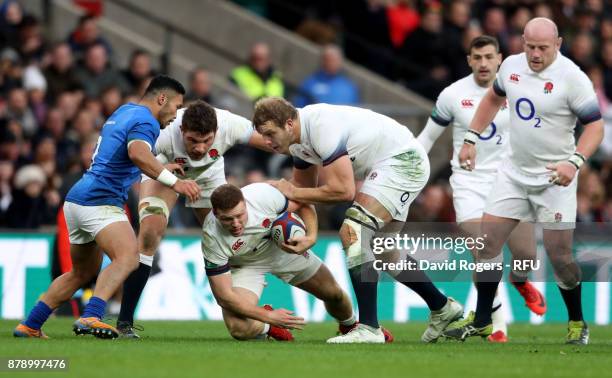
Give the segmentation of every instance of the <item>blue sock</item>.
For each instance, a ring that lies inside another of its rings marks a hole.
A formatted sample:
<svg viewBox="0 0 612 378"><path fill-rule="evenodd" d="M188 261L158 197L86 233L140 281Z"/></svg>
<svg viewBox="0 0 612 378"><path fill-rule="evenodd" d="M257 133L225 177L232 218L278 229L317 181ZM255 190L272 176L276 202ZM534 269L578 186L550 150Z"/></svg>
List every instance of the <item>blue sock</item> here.
<svg viewBox="0 0 612 378"><path fill-rule="evenodd" d="M30 312L27 318L23 323L28 327L36 330L40 329L45 322L53 311L48 305L41 301L38 301L34 308Z"/></svg>
<svg viewBox="0 0 612 378"><path fill-rule="evenodd" d="M105 313L106 303L107 302L96 296L92 296L87 304L81 317L85 318L90 317L94 317L102 319Z"/></svg>

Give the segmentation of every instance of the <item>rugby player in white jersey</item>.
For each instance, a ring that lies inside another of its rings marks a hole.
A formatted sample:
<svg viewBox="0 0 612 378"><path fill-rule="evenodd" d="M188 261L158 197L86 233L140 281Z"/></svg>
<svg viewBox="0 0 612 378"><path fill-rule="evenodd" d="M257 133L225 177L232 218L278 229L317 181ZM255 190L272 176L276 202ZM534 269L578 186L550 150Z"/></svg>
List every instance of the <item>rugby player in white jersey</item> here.
<svg viewBox="0 0 612 378"><path fill-rule="evenodd" d="M210 196L213 190L226 182L225 177L223 154L234 145L241 143L268 150L259 134L254 131L249 120L225 110L217 109L202 101L196 101L187 107L179 109L173 122L162 131L155 145L156 156L158 160L177 173L178 177L193 179L200 188L200 198L196 201L188 201L185 206L192 208L200 224L210 209ZM124 283L122 303L117 325L118 329L124 337L138 338L133 329L133 319L135 310L150 273L154 255L166 230L169 215L176 203L177 195L171 190L155 181L143 176L140 188L139 212L140 226L138 237L138 245L140 256L139 268L133 272Z"/></svg>
<svg viewBox="0 0 612 378"><path fill-rule="evenodd" d="M298 109L282 98L268 98L259 101L255 106L253 124L271 148L277 152L294 156L293 182L283 180L273 183L288 199L304 203L329 203L353 201L353 205L347 210L340 232L340 237L347 256L347 264L359 307L359 325L346 334L329 339L328 343L385 343L385 335L378 322L377 313L377 287L380 272L375 269L369 241L373 233L390 224L403 225L407 217L409 206L425 185L429 176L429 163L427 154L408 129L389 117L362 108L322 104L312 105ZM429 326L422 336L422 341L434 343L448 324L462 315L462 306L440 292L422 271L409 269L389 271L392 276L413 290L423 298L431 311ZM355 180L366 180L358 193L355 187ZM318 186L318 171L325 175L325 183Z"/></svg>
<svg viewBox="0 0 612 378"><path fill-rule="evenodd" d="M318 225L314 206L300 204L289 200L278 190L266 183L256 183L240 188L226 183L214 190L210 198L213 210L203 222L202 247L206 271L212 292L223 311L223 316L227 329L235 339L245 340L268 336L280 341L292 341L293 337L289 329L302 329L305 320L284 309L273 310L269 305L259 307L258 303L265 285L265 274L270 273L289 284L302 289L323 301L329 314L339 322L341 331L354 328L356 321L349 296L340 287L328 269L315 254L308 250L316 243ZM295 211L303 220L306 227L306 235L293 237L282 249L271 238L271 227L274 220L286 211Z"/></svg>
<svg viewBox="0 0 612 378"><path fill-rule="evenodd" d="M595 152L603 137L603 122L592 83L574 63L560 54L561 39L554 21L544 18L535 18L528 22L524 31L524 53L508 57L502 64L493 87L483 98L466 134L459 156L460 166L469 171L477 167L476 148L481 134L507 99L510 111L510 149L508 158L500 168L484 211L481 232L488 236L479 260L483 262L499 261L501 248L520 220L536 221L542 224L544 246L553 267L560 291L567 308L569 320L566 342L572 344L587 344L589 337L588 327L583 319L581 297L581 272L572 255L572 244L576 215L577 173L583 163ZM487 270L477 274L478 301L474 322L461 327L447 330L445 336L463 340L471 336L491 334L491 306L502 272L498 270ZM585 127L576 146L574 132L577 119Z"/></svg>
<svg viewBox="0 0 612 378"><path fill-rule="evenodd" d="M497 70L502 60L497 39L490 36L478 36L471 41L467 58L472 74L455 82L441 92L426 126L417 138L428 152L439 137L449 125L453 125L453 156L451 163L453 173L450 178L457 223L467 234L476 235L480 233L480 224L487 196L491 190L499 164L507 156L509 113L506 106L502 107L491 124L479 137L476 167L471 173L459 168L458 155L463 142L463 137L482 98L493 84ZM516 259L524 260L535 257L536 249L533 228L529 223L522 223L512 234L508 241L508 245ZM546 310L545 300L541 294L527 279L527 271L513 271L510 276L512 282L524 298L527 306L536 314L543 315ZM487 339L493 342L507 342L507 329L499 296L496 295L492 311L493 332ZM475 313L471 312L461 323L472 320Z"/></svg>

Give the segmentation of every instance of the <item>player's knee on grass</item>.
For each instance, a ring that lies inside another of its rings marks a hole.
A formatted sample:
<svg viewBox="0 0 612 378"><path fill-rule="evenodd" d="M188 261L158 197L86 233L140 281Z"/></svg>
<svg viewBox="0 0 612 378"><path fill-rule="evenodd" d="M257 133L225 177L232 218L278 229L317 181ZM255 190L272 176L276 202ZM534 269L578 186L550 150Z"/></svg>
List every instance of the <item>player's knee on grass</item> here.
<svg viewBox="0 0 612 378"><path fill-rule="evenodd" d="M251 339L255 337L253 334L253 330L251 329L249 320L245 319L226 319L226 326L231 336L236 340L243 341Z"/></svg>

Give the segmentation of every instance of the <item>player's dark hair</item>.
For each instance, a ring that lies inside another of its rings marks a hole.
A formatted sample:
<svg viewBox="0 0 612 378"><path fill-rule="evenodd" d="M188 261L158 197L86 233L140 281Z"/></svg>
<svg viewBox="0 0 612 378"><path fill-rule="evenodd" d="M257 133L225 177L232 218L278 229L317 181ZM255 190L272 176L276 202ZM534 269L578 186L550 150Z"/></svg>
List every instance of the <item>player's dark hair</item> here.
<svg viewBox="0 0 612 378"><path fill-rule="evenodd" d="M175 92L181 95L185 95L185 89L181 83L175 79L168 76L162 75L156 75L151 81L145 91L144 96L148 97L157 95L160 91L167 90Z"/></svg>
<svg viewBox="0 0 612 378"><path fill-rule="evenodd" d="M500 48L498 40L495 37L487 35L482 35L475 38L471 41L469 46L468 53L471 54L473 48L481 48L485 46L490 45L494 46L497 53L501 52L500 51Z"/></svg>
<svg viewBox="0 0 612 378"><path fill-rule="evenodd" d="M182 123L182 131L191 131L203 134L207 134L211 132L216 132L218 127L216 112L212 106L201 100L197 100L189 105L183 114Z"/></svg>
<svg viewBox="0 0 612 378"><path fill-rule="evenodd" d="M223 184L215 189L211 195L211 202L213 210L221 210L221 211L233 209L235 207L242 201L244 201L244 197L240 189L236 186L229 184Z"/></svg>
<svg viewBox="0 0 612 378"><path fill-rule="evenodd" d="M253 124L256 129L267 122L271 121L278 127L284 127L287 120L291 119L295 120L298 116L297 109L288 101L280 97L269 97L257 101L255 105L253 119Z"/></svg>

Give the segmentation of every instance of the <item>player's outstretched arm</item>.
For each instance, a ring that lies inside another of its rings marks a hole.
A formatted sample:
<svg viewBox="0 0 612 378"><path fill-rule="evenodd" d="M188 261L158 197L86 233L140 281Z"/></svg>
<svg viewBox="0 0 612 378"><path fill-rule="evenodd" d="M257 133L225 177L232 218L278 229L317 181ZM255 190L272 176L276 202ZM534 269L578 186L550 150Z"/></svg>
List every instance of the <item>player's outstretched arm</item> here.
<svg viewBox="0 0 612 378"><path fill-rule="evenodd" d="M304 318L292 315L291 311L284 309L280 309L269 311L259 306L248 303L241 298L233 289L231 275L229 272L224 274L209 276L209 281L212 292L218 304L223 308L239 315L273 325L290 329L302 329L305 324Z"/></svg>
<svg viewBox="0 0 612 378"><path fill-rule="evenodd" d="M475 168L476 152L475 144L477 143L479 135L486 129L493 120L500 108L505 102L505 96L498 95L491 87L481 101L466 133L464 139L464 143L459 153L459 161L461 168L471 171Z"/></svg>
<svg viewBox="0 0 612 378"><path fill-rule="evenodd" d="M440 136L446 129L446 127L440 125L430 118L429 117L425 127L418 136L417 140L425 149L429 153L432 147Z"/></svg>
<svg viewBox="0 0 612 378"><path fill-rule="evenodd" d="M199 198L200 190L197 184L191 180L179 180L174 174L164 167L160 161L158 161L152 153L149 146L145 141L135 140L128 145L128 154L133 163L145 174L150 177L159 181L163 184L170 187L178 193L183 194L191 201L195 201Z"/></svg>
<svg viewBox="0 0 612 378"><path fill-rule="evenodd" d="M295 212L303 219L306 230L306 234L303 236L297 236L290 239L280 247L288 253L302 254L311 248L316 242L318 234L318 223L316 210L314 205L298 203L294 201L290 201L287 211Z"/></svg>
<svg viewBox="0 0 612 378"><path fill-rule="evenodd" d="M325 184L318 187L298 187L285 180L269 182L282 192L288 199L305 203L333 203L351 201L354 199L356 190L354 180L354 176L351 162L348 155L344 155L321 169L326 179Z"/></svg>

